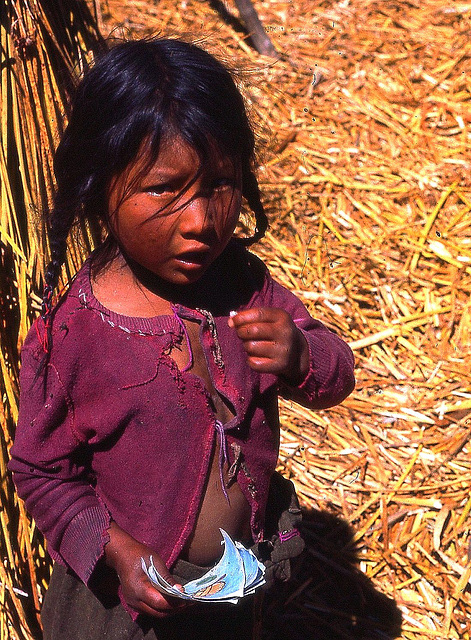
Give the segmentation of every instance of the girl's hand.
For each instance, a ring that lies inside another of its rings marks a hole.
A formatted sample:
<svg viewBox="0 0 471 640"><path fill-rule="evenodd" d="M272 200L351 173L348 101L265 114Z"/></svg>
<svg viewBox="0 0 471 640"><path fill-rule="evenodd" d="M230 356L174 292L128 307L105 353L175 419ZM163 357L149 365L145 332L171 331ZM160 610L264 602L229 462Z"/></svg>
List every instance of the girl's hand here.
<svg viewBox="0 0 471 640"><path fill-rule="evenodd" d="M152 554L154 564L161 575L171 584L179 586L172 577L162 559L158 556L148 547L140 543L120 528L116 523L112 522L109 530L110 540L105 547L105 558L106 564L114 569L119 577L124 598L129 605L140 612L155 617L164 617L176 612L187 606L187 601L171 598L160 593L149 581L142 569L141 562L142 557L149 565L149 558Z"/></svg>
<svg viewBox="0 0 471 640"><path fill-rule="evenodd" d="M260 307L241 311L229 318L228 324L236 330L238 337L242 340L247 356L248 363L251 368L262 373L270 373L284 378L287 383L293 386L301 383L309 369L309 352L306 340L287 312L280 308Z"/></svg>

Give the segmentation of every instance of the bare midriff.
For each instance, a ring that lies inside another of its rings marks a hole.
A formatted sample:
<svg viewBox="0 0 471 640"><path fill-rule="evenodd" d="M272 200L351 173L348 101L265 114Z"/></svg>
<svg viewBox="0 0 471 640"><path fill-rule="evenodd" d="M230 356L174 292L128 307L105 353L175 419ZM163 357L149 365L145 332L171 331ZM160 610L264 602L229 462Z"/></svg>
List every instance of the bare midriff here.
<svg viewBox="0 0 471 640"><path fill-rule="evenodd" d="M238 540L247 545L251 543L250 522L251 509L237 482L230 481L227 475L227 462L222 469L227 498L222 487L219 460L219 440L215 435L215 445L213 451L211 465L198 517L193 533L182 554L182 558L198 565L207 566L212 564L221 557L221 535L219 529L224 529L234 540ZM194 365L190 371L201 378L209 391L216 417L223 425L233 417L233 412L214 388L206 365L205 358L198 335L199 324L192 322L185 322L187 329L193 354ZM181 369L187 364L189 355L186 346L182 346L182 351L174 350L173 357Z"/></svg>

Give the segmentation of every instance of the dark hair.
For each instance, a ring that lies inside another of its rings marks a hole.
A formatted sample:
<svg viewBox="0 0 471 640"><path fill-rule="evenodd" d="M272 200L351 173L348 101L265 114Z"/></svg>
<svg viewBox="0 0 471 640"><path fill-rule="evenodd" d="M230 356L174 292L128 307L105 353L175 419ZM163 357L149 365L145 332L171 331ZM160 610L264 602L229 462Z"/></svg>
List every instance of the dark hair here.
<svg viewBox="0 0 471 640"><path fill-rule="evenodd" d="M214 157L214 142L220 153L239 164L242 174L242 192L255 215L256 225L254 236L244 241L249 245L263 236L268 224L262 205L257 181L253 171L255 142L242 97L230 73L218 60L197 46L178 39L153 38L120 43L99 57L93 67L86 72L75 93L69 121L55 155L54 166L57 188L48 228L51 258L46 270L42 315L50 338L51 299L65 259L67 238L73 223L86 219L93 229L100 223L106 227L108 212L108 191L113 178L121 174L137 156L145 140L149 142L148 166L157 160L162 135L175 130L195 149L203 166ZM116 249L116 244L110 234L103 245L108 261Z"/></svg>

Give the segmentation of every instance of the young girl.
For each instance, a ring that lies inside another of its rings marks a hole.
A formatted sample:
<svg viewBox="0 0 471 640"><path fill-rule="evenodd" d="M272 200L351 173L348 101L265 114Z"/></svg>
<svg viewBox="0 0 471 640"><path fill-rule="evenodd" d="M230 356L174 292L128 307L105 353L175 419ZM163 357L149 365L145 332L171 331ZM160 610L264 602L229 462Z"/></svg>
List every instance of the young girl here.
<svg viewBox="0 0 471 640"><path fill-rule="evenodd" d="M123 43L109 50L85 76L77 91L70 120L55 157L57 189L49 230L52 258L46 274L43 312L29 333L22 351L20 417L10 465L19 493L47 539L55 566L42 614L46 640L252 638L252 598L242 599L241 605L187 605L184 600L165 597L150 584L141 567L141 559L150 560L173 585L201 575L221 557L220 527L247 546L255 545L271 568L288 555L280 551L280 542L296 553L298 508L288 500L280 535L266 524L276 520L271 506L279 439L277 397L280 393L311 408L325 408L341 402L353 389L353 357L347 345L308 313L299 300L270 277L264 265L244 247L262 237L267 225L254 172L254 140L241 97L227 69L200 48L178 40L154 39ZM68 232L79 219L104 230L105 240L88 259L54 309L51 301L65 257ZM255 214L257 229L250 240L234 237L243 200Z"/></svg>

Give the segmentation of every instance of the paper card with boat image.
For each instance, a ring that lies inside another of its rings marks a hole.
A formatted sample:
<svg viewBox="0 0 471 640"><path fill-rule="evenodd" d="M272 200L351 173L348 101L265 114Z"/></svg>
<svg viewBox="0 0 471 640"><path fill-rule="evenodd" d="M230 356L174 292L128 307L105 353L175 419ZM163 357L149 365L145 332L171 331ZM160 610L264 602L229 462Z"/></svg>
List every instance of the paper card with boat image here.
<svg viewBox="0 0 471 640"><path fill-rule="evenodd" d="M234 543L230 537L224 530L220 529L223 538L224 552L220 561L200 578L183 585L183 593L171 585L158 573L150 557L150 567L146 566L144 559L142 559L142 567L148 578L159 591L171 596L195 601L212 602L223 602L236 603L244 596L253 594L256 589L265 583L264 574L265 567L257 559L253 553L238 542Z"/></svg>

